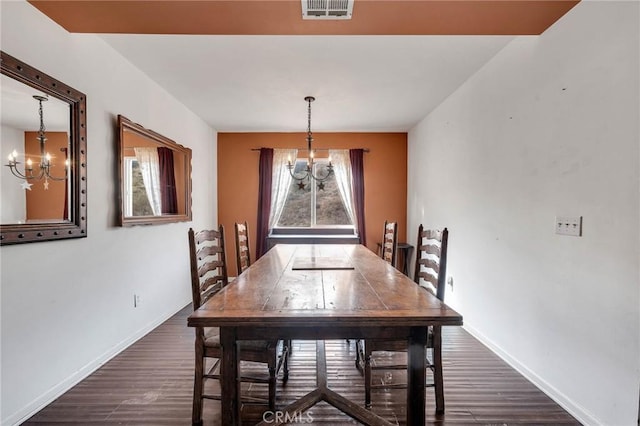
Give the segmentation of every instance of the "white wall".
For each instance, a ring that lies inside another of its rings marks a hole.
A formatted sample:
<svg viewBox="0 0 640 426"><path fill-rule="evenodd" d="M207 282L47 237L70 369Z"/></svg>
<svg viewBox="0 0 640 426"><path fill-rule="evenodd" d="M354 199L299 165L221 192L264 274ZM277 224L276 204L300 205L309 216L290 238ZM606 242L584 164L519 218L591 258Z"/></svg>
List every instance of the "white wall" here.
<svg viewBox="0 0 640 426"><path fill-rule="evenodd" d="M586 424L631 425L637 424L640 361L639 220L639 140L639 7L637 2L582 2L539 37L517 37L409 133L408 239L413 241L419 223L450 229L448 274L454 278L453 292L448 288L447 301L462 313L467 327ZM580 238L554 235L555 216L584 216L584 234Z"/></svg>
<svg viewBox="0 0 640 426"><path fill-rule="evenodd" d="M26 220L26 201L25 190L21 187L22 181L18 179L14 178L9 168L4 166L7 162L6 157L15 149L22 148L24 151L24 131L13 127L5 126L0 126L0 157L3 158L2 165L0 172L0 189L2 196L0 200L0 223L20 223Z"/></svg>
<svg viewBox="0 0 640 426"><path fill-rule="evenodd" d="M190 287L187 241L187 229L209 227L217 224L216 155L216 132L115 52L99 38L93 35L69 34L27 3L1 1L1 49L84 93L87 97L88 205L88 238L1 247L1 333L2 425L15 424L30 415L88 374L102 363L190 302ZM115 227L117 186L114 180L116 114L121 114L186 146L193 150L193 222L128 228ZM133 293L141 294L141 306L133 308Z"/></svg>

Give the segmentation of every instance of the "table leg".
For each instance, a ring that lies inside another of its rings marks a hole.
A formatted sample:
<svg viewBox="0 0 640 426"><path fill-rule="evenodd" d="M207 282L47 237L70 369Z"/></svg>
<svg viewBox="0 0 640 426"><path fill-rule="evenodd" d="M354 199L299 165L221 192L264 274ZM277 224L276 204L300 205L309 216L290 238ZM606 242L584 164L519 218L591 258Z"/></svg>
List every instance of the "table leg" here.
<svg viewBox="0 0 640 426"><path fill-rule="evenodd" d="M412 247L409 247L406 251L405 253L403 270L404 274L411 278L409 275L409 262L411 257L412 251Z"/></svg>
<svg viewBox="0 0 640 426"><path fill-rule="evenodd" d="M426 378L425 369L426 345L427 327L411 327L408 345L407 384L407 425L425 426L425 380Z"/></svg>
<svg viewBox="0 0 640 426"><path fill-rule="evenodd" d="M221 374L221 397L222 425L241 425L240 407L241 403L240 401L239 370L238 354L236 342L236 329L232 327L220 327L220 340L222 347Z"/></svg>

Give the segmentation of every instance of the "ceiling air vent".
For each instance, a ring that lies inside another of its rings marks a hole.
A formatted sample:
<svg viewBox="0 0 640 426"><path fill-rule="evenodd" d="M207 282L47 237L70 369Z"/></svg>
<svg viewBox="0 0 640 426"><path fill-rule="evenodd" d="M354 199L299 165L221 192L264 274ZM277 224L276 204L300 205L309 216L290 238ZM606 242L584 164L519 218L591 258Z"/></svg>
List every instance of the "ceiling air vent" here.
<svg viewBox="0 0 640 426"><path fill-rule="evenodd" d="M343 19L351 19L353 10L353 4L354 0L301 0L303 16L303 19L334 19L338 20Z"/></svg>

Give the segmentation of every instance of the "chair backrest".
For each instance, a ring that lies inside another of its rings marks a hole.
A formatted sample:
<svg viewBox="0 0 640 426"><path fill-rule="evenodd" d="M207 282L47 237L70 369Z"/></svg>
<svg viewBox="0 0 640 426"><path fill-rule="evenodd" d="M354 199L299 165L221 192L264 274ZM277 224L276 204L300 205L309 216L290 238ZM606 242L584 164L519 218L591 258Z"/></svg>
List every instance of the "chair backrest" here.
<svg viewBox="0 0 640 426"><path fill-rule="evenodd" d="M421 285L420 278L428 283L425 287L432 292L442 301L444 301L445 291L448 236L448 231L446 227L442 230L424 229L421 223L418 232L418 238L416 252L416 260L414 280L417 284Z"/></svg>
<svg viewBox="0 0 640 426"><path fill-rule="evenodd" d="M203 230L196 233L193 229L189 228L189 243L192 287L193 309L197 309L210 297L228 284L225 250L224 228L221 224L217 230Z"/></svg>
<svg viewBox="0 0 640 426"><path fill-rule="evenodd" d="M381 257L393 266L395 266L396 259L397 245L397 222L389 222L385 221L384 227L382 247Z"/></svg>
<svg viewBox="0 0 640 426"><path fill-rule="evenodd" d="M250 258L249 237L248 232L247 222L246 221L243 223L235 223L235 231L236 253L237 271L238 275L243 272L249 267L251 263Z"/></svg>

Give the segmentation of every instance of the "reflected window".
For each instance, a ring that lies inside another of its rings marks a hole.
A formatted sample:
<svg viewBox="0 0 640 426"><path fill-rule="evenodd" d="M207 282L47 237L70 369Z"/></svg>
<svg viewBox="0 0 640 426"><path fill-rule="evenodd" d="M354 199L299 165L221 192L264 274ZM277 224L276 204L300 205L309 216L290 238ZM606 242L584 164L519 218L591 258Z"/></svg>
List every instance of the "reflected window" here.
<svg viewBox="0 0 640 426"><path fill-rule="evenodd" d="M153 211L150 205L145 184L138 160L134 157L125 157L124 167L125 169L124 174L125 196L124 203L126 216L146 216L153 215Z"/></svg>

